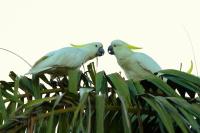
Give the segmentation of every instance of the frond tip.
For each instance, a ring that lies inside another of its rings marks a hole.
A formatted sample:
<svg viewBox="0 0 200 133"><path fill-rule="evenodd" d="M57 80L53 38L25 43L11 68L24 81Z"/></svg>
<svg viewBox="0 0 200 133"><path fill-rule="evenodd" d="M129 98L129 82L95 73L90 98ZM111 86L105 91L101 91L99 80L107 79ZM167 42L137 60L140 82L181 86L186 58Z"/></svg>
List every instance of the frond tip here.
<svg viewBox="0 0 200 133"><path fill-rule="evenodd" d="M191 64L189 69L188 69L187 73L191 74L193 70L193 61L191 59Z"/></svg>

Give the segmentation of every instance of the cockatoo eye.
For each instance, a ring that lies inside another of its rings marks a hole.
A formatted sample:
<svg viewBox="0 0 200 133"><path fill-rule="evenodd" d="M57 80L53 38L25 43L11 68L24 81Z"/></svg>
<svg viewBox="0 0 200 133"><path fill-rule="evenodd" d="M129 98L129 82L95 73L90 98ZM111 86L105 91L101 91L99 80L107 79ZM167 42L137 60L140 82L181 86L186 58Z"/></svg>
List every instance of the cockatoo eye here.
<svg viewBox="0 0 200 133"><path fill-rule="evenodd" d="M97 43L95 46L96 47L98 47Z"/></svg>
<svg viewBox="0 0 200 133"><path fill-rule="evenodd" d="M113 47L116 47L116 45L113 45Z"/></svg>

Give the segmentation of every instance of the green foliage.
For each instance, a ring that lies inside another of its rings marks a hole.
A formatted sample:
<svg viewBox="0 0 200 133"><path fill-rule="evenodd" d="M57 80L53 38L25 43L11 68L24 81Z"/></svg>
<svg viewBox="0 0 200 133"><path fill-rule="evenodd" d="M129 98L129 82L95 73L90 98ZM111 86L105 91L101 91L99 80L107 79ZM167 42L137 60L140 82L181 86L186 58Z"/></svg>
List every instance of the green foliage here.
<svg viewBox="0 0 200 133"><path fill-rule="evenodd" d="M147 77L147 79L139 82L135 82L131 80L126 80L117 73L106 75L104 71L96 73L94 63L88 65L88 70L83 73L79 71L71 71L68 76L58 77L55 79L48 79L45 74L38 77L33 76L32 78L23 76L19 77L13 71L9 75L13 82L0 81L0 132L12 133L13 132L32 132L41 133L45 132L52 133L56 132L59 133L84 132L111 133L122 132L129 133L133 132L140 133L146 132L157 133L164 133L168 132L170 133L181 132L186 133L190 132L195 133L200 133L200 78L187 73L175 70L163 70L155 74L155 76Z"/></svg>

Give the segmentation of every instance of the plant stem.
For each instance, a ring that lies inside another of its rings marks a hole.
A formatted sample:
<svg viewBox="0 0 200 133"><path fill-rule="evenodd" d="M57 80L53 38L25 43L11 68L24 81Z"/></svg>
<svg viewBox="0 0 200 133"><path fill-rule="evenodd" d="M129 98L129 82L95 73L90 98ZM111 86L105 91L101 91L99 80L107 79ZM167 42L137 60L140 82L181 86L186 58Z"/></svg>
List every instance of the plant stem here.
<svg viewBox="0 0 200 133"><path fill-rule="evenodd" d="M57 88L55 89L49 89L41 91L41 94L46 94L58 92L62 92L64 90L61 88ZM32 96L28 93L20 95L19 96L20 99L23 98ZM4 103L9 102L10 102L10 99L6 99L5 98Z"/></svg>

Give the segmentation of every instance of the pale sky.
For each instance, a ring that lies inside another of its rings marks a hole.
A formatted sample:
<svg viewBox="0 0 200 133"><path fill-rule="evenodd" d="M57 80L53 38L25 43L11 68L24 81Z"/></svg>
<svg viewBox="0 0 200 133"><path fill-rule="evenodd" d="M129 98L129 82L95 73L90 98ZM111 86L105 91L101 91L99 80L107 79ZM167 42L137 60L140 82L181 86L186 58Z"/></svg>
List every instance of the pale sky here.
<svg viewBox="0 0 200 133"><path fill-rule="evenodd" d="M139 46L144 48L139 52L145 52L157 61L163 69L179 69L180 63L183 62L183 70L187 70L190 65L190 60L193 60L192 49L188 36L184 29L185 26L190 35L194 49L196 58L197 66L200 72L200 56L199 52L200 48L200 0L0 0L0 47L8 49L19 54L32 64L39 58L50 51L67 46L71 43L86 43L96 41L102 42L106 51L108 46L113 39L121 39L131 44ZM28 65L13 55L4 51L0 51L0 80L9 80L8 75L11 70L15 71L17 74L22 75L30 69ZM122 71L118 65L115 58L107 53L103 57L99 58L99 62L98 71L105 70L107 74Z"/></svg>

